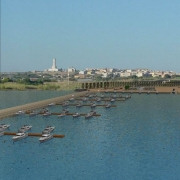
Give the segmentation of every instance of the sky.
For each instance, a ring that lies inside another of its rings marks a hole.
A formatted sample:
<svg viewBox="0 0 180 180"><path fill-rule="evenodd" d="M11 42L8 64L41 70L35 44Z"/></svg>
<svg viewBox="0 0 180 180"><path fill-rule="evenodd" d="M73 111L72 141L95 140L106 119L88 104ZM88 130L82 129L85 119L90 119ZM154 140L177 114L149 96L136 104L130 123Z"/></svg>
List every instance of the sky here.
<svg viewBox="0 0 180 180"><path fill-rule="evenodd" d="M66 69L69 67L74 67L78 69L93 68L116 68L125 69L146 68L154 70L170 70L180 72L180 0L1 0L1 72L10 72L40 70L49 69L52 65L52 59L56 58L58 68Z"/></svg>

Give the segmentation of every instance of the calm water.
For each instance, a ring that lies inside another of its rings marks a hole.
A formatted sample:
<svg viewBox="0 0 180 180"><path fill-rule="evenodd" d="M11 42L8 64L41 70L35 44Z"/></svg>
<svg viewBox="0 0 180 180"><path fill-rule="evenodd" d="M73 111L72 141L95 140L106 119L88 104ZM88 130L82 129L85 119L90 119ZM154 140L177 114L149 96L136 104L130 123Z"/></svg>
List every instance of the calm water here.
<svg viewBox="0 0 180 180"><path fill-rule="evenodd" d="M31 132L41 132L43 128L50 124L56 126L54 134L65 134L65 138L59 139L53 139L45 143L40 144L37 137L29 137L21 141L13 143L10 136L4 136L0 137L0 179L7 180L15 179L44 180L59 180L63 179L68 180L157 180L180 180L180 95L132 95L132 98L124 102L116 102L117 108L105 109L97 106L96 111L103 116L97 117L87 120L82 117L75 119L71 117L60 118L53 116L46 118L39 116L31 118L27 116L8 118L1 122L11 124L10 130L15 131L21 126L25 124L31 124L33 127ZM69 112L87 112L91 109L88 107L83 107L79 109L72 107ZM51 107L51 111L56 112L61 111L61 106Z"/></svg>
<svg viewBox="0 0 180 180"><path fill-rule="evenodd" d="M37 101L42 100L59 96L65 95L69 93L72 93L72 91L38 91L34 90L24 91L14 91L10 90L8 91L0 91L0 109L8 108L11 107L28 103Z"/></svg>

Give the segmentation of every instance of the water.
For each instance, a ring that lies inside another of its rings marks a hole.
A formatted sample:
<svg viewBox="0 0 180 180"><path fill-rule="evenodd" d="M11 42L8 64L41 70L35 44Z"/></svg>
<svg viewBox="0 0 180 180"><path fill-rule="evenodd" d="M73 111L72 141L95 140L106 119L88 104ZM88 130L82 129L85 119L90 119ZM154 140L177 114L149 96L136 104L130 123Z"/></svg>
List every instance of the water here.
<svg viewBox="0 0 180 180"><path fill-rule="evenodd" d="M31 124L33 127L31 132L41 132L43 128L49 125L56 125L55 134L65 134L65 138L59 139L53 139L45 143L40 144L37 137L29 137L21 141L13 143L10 136L4 136L0 137L0 147L1 151L0 156L0 179L6 180L16 179L37 180L41 179L46 180L52 179L81 180L117 180L121 179L126 180L176 180L180 179L180 95L162 95L132 95L132 98L124 102L114 102L118 107L107 109L98 106L96 110L101 116L87 120L83 117L75 119L69 116L61 119L55 116L44 118L40 116L34 117L22 116L4 119L1 123L7 123L11 124L10 130L15 131L24 124ZM71 107L69 112L90 112L90 107L83 107L79 109ZM50 108L52 112L59 112L63 109L59 106L54 106Z"/></svg>
<svg viewBox="0 0 180 180"><path fill-rule="evenodd" d="M7 108L24 104L33 102L38 101L55 97L70 94L68 93L72 93L72 91L52 91L46 90L48 91L44 91L38 90L40 91L35 90L21 91L8 90L10 91L0 91L0 109L2 109Z"/></svg>

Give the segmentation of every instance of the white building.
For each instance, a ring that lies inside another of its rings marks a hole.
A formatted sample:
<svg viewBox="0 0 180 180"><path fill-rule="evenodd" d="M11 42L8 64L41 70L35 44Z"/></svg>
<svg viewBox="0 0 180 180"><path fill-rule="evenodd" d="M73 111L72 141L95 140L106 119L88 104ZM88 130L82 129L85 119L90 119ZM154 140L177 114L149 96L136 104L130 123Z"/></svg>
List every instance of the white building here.
<svg viewBox="0 0 180 180"><path fill-rule="evenodd" d="M68 72L71 73L77 72L76 71L76 69L72 67L70 68L68 68Z"/></svg>
<svg viewBox="0 0 180 180"><path fill-rule="evenodd" d="M56 59L54 57L53 60L52 68L51 68L47 70L51 72L55 72L59 71L59 70L56 65Z"/></svg>

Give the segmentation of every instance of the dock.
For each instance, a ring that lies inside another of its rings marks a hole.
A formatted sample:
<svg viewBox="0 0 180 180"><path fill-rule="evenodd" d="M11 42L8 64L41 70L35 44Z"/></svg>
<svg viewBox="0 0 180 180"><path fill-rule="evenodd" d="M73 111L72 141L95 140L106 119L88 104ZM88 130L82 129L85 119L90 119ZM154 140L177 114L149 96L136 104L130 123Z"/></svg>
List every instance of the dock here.
<svg viewBox="0 0 180 180"><path fill-rule="evenodd" d="M28 133L28 136L39 137L43 136L42 135L41 133ZM4 132L4 136L5 135L15 136L16 134L16 132ZM56 138L63 138L66 136L64 135L58 134L54 134L53 137Z"/></svg>
<svg viewBox="0 0 180 180"><path fill-rule="evenodd" d="M95 108L96 107L106 107L106 105L104 104L96 104ZM91 104L82 104L81 107L87 106L91 107L93 105ZM77 106L79 104L68 104L67 107L70 106ZM59 103L55 105L60 105L60 106L64 104L61 103ZM118 107L115 105L111 105L111 107Z"/></svg>

